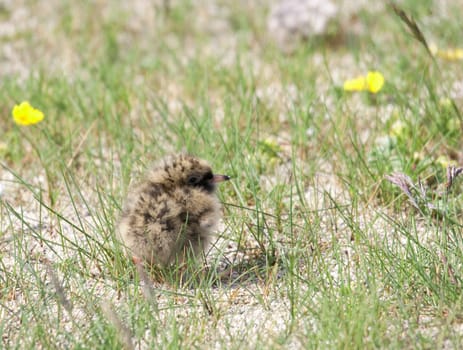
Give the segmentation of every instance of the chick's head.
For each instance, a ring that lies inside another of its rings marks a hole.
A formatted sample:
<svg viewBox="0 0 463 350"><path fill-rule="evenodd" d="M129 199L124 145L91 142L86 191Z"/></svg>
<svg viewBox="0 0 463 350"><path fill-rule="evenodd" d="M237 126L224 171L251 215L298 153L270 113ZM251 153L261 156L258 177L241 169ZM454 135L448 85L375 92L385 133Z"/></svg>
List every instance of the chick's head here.
<svg viewBox="0 0 463 350"><path fill-rule="evenodd" d="M225 175L220 175L214 174L209 164L205 161L185 154L183 154L167 159L162 170L162 178L174 186L198 188L210 192L214 192L217 183L223 181L229 180L229 177Z"/></svg>

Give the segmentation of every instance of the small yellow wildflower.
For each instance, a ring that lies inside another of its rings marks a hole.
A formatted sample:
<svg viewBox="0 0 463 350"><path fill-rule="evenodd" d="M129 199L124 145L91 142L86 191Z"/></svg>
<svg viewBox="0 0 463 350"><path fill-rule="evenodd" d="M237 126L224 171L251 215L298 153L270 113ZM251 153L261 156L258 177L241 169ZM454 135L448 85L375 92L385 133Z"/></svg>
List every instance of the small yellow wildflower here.
<svg viewBox="0 0 463 350"><path fill-rule="evenodd" d="M383 75L379 72L375 71L372 71L367 73L366 79L367 85L370 92L375 94L380 91L384 84L384 79Z"/></svg>
<svg viewBox="0 0 463 350"><path fill-rule="evenodd" d="M350 91L348 92L355 91L364 91L368 85L364 76L359 76L359 77L345 81L343 87L345 91Z"/></svg>
<svg viewBox="0 0 463 350"><path fill-rule="evenodd" d="M343 89L346 91L368 91L375 94L381 90L384 84L384 76L380 72L374 71L369 71L366 76L360 76L353 79L348 80L344 82Z"/></svg>
<svg viewBox="0 0 463 350"><path fill-rule="evenodd" d="M25 101L18 105L15 105L12 111L12 115L14 120L16 124L21 125L32 125L41 122L44 118L43 112L39 110L34 108L26 101Z"/></svg>
<svg viewBox="0 0 463 350"><path fill-rule="evenodd" d="M456 48L458 49L454 49L438 50L437 52L437 56L450 61L454 61L463 59L463 49L462 49Z"/></svg>
<svg viewBox="0 0 463 350"><path fill-rule="evenodd" d="M463 49L459 48L441 49L438 48L436 44L430 44L429 46L430 52L434 55L447 60L451 61L462 60L463 58Z"/></svg>
<svg viewBox="0 0 463 350"><path fill-rule="evenodd" d="M437 163L443 167L445 169L449 166L456 166L457 164L457 162L456 161L451 159L444 155L440 155L436 160L436 164Z"/></svg>

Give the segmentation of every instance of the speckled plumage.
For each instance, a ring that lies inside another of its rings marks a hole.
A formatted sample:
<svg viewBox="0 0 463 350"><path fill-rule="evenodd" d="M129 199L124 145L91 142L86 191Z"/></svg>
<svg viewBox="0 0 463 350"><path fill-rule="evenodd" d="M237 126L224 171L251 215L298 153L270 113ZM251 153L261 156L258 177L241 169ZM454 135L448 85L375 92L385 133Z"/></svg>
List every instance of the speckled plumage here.
<svg viewBox="0 0 463 350"><path fill-rule="evenodd" d="M165 267L175 262L180 263L184 261L187 254L201 255L209 245L212 232L215 228L221 216L221 210L220 203L215 194L215 184L220 181L229 180L228 176L222 175L213 175L211 168L205 161L187 155L181 154L166 159L147 173L144 179L132 188L129 192L118 224L117 235L129 254L136 259L140 259L151 265Z"/></svg>

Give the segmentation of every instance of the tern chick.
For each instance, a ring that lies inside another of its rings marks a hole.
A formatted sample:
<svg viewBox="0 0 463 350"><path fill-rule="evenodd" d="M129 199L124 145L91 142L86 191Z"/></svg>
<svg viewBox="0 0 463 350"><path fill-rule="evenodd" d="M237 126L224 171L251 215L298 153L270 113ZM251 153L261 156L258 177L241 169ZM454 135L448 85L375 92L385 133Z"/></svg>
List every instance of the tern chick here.
<svg viewBox="0 0 463 350"><path fill-rule="evenodd" d="M203 255L211 240L211 235L221 217L221 208L220 203L215 193L216 184L230 179L227 175L215 175L206 161L185 154L181 154L163 160L160 164L148 172L142 180L129 191L117 228L117 235L127 251L135 261L143 261L152 266L166 267L174 263L182 264L189 255L196 257Z"/></svg>

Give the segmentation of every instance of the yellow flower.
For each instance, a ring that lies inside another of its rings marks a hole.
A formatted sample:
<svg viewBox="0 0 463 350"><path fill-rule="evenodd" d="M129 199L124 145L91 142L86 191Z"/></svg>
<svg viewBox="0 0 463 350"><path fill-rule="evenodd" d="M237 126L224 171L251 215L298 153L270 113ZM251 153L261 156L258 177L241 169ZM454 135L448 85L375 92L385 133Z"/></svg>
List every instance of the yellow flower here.
<svg viewBox="0 0 463 350"><path fill-rule="evenodd" d="M380 72L374 71L369 71L366 76L360 76L353 79L348 80L344 82L343 89L346 91L368 91L374 94L380 91L383 86L385 81L383 76Z"/></svg>
<svg viewBox="0 0 463 350"><path fill-rule="evenodd" d="M32 125L38 123L44 119L44 113L39 110L34 108L26 101L25 101L18 105L15 105L12 111L12 115L14 120L16 124L21 125Z"/></svg>
<svg viewBox="0 0 463 350"><path fill-rule="evenodd" d="M463 49L457 48L456 49L452 49L442 50L438 51L438 56L444 59L455 61L455 60L459 60L463 59Z"/></svg>
<svg viewBox="0 0 463 350"><path fill-rule="evenodd" d="M367 84L366 80L364 76L359 76L359 77L345 81L343 87L345 91L364 91L366 88Z"/></svg>
<svg viewBox="0 0 463 350"><path fill-rule="evenodd" d="M434 44L430 44L429 47L432 54L441 58L451 61L462 60L463 58L463 49L459 48L441 49L440 49Z"/></svg>
<svg viewBox="0 0 463 350"><path fill-rule="evenodd" d="M384 79L383 75L379 72L375 71L371 71L367 73L366 79L367 85L370 92L375 94L380 91L384 84Z"/></svg>

